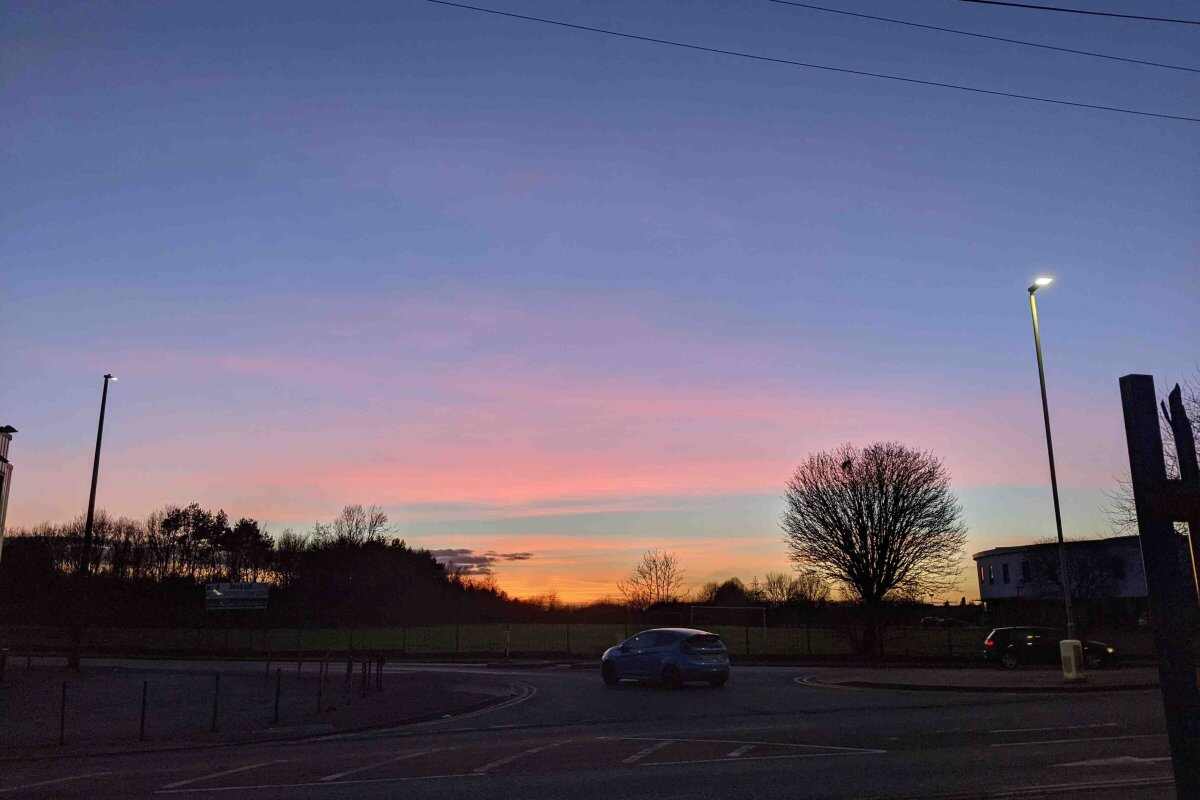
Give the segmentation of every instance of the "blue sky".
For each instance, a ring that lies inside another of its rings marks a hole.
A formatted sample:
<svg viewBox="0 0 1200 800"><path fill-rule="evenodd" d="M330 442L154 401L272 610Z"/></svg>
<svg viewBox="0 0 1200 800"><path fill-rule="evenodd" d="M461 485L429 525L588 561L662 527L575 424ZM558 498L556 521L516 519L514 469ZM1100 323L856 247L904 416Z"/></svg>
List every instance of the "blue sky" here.
<svg viewBox="0 0 1200 800"><path fill-rule="evenodd" d="M1135 370L1174 382L1197 370L1197 125L1009 100L766 64L547 27L418 2L350 5L14 4L2 32L4 194L3 421L19 428L10 525L71 517L85 506L99 374L121 375L112 399L99 502L128 515L191 499L301 529L352 501L384 504L402 536L430 546L534 551L534 559L502 567L501 582L522 593L553 589L573 598L602 592L645 545L679 548L694 579L786 568L775 520L789 469L812 449L885 438L932 449L946 460L963 499L974 550L1053 532L1024 286L1040 270L1060 277L1041 300L1068 534L1104 529L1103 492L1125 468L1116 377ZM1197 116L1200 76L901 28L764 2L480 2L495 8L723 48L993 89ZM829 2L838 8L1197 67L1195 30L928 0ZM1187 17L1193 3L1138 3L1141 12Z"/></svg>

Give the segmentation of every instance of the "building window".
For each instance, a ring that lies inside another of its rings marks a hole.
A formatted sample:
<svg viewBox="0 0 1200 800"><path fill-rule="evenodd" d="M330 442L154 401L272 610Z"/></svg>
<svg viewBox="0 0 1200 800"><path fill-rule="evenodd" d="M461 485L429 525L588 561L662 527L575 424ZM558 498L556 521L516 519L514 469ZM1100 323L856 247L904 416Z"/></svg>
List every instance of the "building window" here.
<svg viewBox="0 0 1200 800"><path fill-rule="evenodd" d="M981 586L986 580L985 568L981 564L978 569L979 569L979 578Z"/></svg>
<svg viewBox="0 0 1200 800"><path fill-rule="evenodd" d="M1002 578L1004 584L1010 584L1010 571L1008 562L1002 565Z"/></svg>
<svg viewBox="0 0 1200 800"><path fill-rule="evenodd" d="M988 565L988 581L989 585L995 584L995 579L994 566Z"/></svg>

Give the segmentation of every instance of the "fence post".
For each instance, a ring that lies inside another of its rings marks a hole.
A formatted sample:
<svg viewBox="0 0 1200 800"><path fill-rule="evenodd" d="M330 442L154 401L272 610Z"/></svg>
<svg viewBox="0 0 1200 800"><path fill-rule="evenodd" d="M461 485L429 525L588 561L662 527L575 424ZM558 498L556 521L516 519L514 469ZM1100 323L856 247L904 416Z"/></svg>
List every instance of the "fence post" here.
<svg viewBox="0 0 1200 800"><path fill-rule="evenodd" d="M383 667L385 662L385 658L382 654L378 656L377 668L376 683L376 691L383 691L383 686L382 676L383 674Z"/></svg>
<svg viewBox="0 0 1200 800"><path fill-rule="evenodd" d="M220 674L218 671L215 676L214 690L210 731L215 733L218 729L219 695L220 693Z"/></svg>
<svg viewBox="0 0 1200 800"><path fill-rule="evenodd" d="M505 636L504 655L506 659L510 659L511 647L511 625L507 622L505 625Z"/></svg>
<svg viewBox="0 0 1200 800"><path fill-rule="evenodd" d="M268 684L270 678L272 653L268 650L265 667L264 678L264 684Z"/></svg>
<svg viewBox="0 0 1200 800"><path fill-rule="evenodd" d="M750 656L750 626L746 625L744 628L744 643L745 655Z"/></svg>
<svg viewBox="0 0 1200 800"><path fill-rule="evenodd" d="M566 652L569 657L571 654L570 626L569 621L565 626Z"/></svg>
<svg viewBox="0 0 1200 800"><path fill-rule="evenodd" d="M65 744L65 720L67 693L67 682L63 681L61 688L60 713L60 719L59 744L61 746Z"/></svg>
<svg viewBox="0 0 1200 800"><path fill-rule="evenodd" d="M148 685L148 681L143 681L143 687L141 701L140 721L139 732L139 741L145 741L146 715L147 707Z"/></svg>
<svg viewBox="0 0 1200 800"><path fill-rule="evenodd" d="M279 720L279 712L281 688L281 682L282 670L278 667L276 670L276 680L274 696L274 701L273 724L278 724Z"/></svg>
<svg viewBox="0 0 1200 800"><path fill-rule="evenodd" d="M811 630L811 621L806 621L805 629L806 633L806 649L807 655L811 657L813 654Z"/></svg>
<svg viewBox="0 0 1200 800"><path fill-rule="evenodd" d="M317 683L317 691L316 712L318 716L321 713L323 701L324 675L324 661L321 665L319 677Z"/></svg>
<svg viewBox="0 0 1200 800"><path fill-rule="evenodd" d="M361 697L365 698L367 694L368 678L368 661L365 657L361 663Z"/></svg>
<svg viewBox="0 0 1200 800"><path fill-rule="evenodd" d="M407 626L402 626L402 641L401 652L402 656L407 656Z"/></svg>

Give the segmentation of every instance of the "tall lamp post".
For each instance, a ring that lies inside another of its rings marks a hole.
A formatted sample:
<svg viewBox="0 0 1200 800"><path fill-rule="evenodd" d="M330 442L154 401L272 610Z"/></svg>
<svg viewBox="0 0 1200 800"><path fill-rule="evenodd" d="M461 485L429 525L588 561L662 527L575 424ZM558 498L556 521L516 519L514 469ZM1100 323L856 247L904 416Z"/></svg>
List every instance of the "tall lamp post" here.
<svg viewBox="0 0 1200 800"><path fill-rule="evenodd" d="M1028 291L1039 377L1044 424L1058 545L1060 579L1063 587L1067 626L1067 639L1072 640L1076 639L1075 622L1072 607L1070 582L1064 541L1058 488L1046 389L1045 374L1036 297L1037 290L1053 283L1053 277L1042 276L1035 279Z"/></svg>
<svg viewBox="0 0 1200 800"><path fill-rule="evenodd" d="M79 570L80 574L85 575L89 572L93 531L94 514L102 440L105 416L107 394L109 383L118 380L111 374L104 374L103 379L102 396L94 455L94 459L89 498Z"/></svg>

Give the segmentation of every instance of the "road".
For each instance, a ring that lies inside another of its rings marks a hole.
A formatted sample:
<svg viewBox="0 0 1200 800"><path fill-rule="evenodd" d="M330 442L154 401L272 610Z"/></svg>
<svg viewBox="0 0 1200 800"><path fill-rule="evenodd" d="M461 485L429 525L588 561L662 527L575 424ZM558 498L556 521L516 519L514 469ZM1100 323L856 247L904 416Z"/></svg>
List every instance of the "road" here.
<svg viewBox="0 0 1200 800"><path fill-rule="evenodd" d="M168 798L383 798L558 798L671 797L704 798L910 798L961 797L1172 798L1159 695L1149 690L1066 696L981 694L838 689L812 684L820 669L741 667L725 688L689 687L677 691L634 685L606 689L595 672L579 670L513 670L506 675L526 688L522 695L502 706L469 716L402 728L295 741L97 757L50 758L5 763L0 780L0 797L61 798L127 797ZM497 676L504 670L446 666L440 669Z"/></svg>

